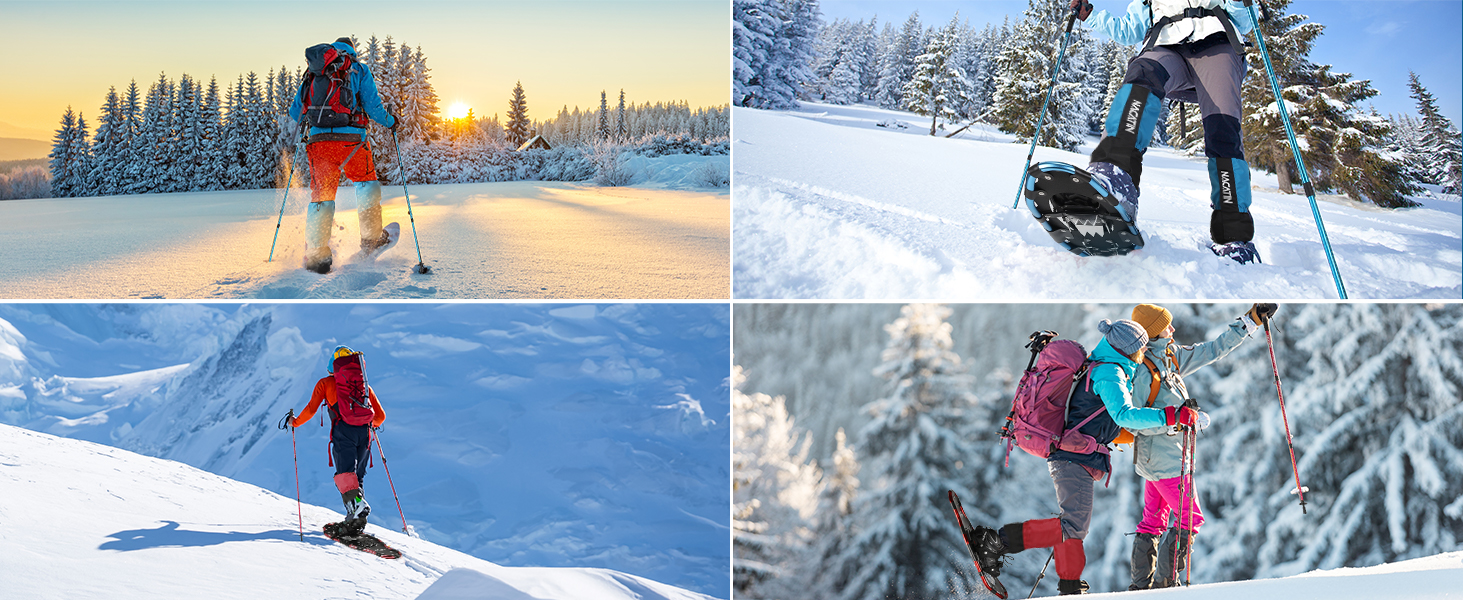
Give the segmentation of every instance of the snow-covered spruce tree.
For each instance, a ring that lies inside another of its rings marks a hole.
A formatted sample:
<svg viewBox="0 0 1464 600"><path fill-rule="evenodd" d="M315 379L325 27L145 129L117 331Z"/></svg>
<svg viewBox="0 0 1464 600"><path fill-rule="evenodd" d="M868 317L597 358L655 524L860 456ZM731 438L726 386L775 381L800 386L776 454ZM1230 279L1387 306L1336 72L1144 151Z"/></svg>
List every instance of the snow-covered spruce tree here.
<svg viewBox="0 0 1464 600"><path fill-rule="evenodd" d="M814 42L820 18L817 0L733 0L733 100L739 106L770 109L785 109L797 106L797 98L813 77L808 65L814 53Z"/></svg>
<svg viewBox="0 0 1464 600"><path fill-rule="evenodd" d="M858 476L860 467L855 451L846 444L846 437L843 427L836 431L834 453L826 463L824 485L819 497L813 525L813 542L798 571L809 581L805 587L814 597L839 598L852 574L862 565L862 561L852 559L843 552L855 533L851 516L854 502L859 492Z"/></svg>
<svg viewBox="0 0 1464 600"><path fill-rule="evenodd" d="M857 103L862 99L862 77L871 58L864 53L870 45L865 37L869 31L863 22L851 23L844 18L822 27L815 44L816 52L811 68L815 80L805 92L807 97L832 104L845 105Z"/></svg>
<svg viewBox="0 0 1464 600"><path fill-rule="evenodd" d="M919 56L925 46L924 29L920 23L918 11L911 13L904 25L885 45L880 54L878 65L879 74L875 100L879 106L887 108L899 108L904 106L904 88L913 76L916 57Z"/></svg>
<svg viewBox="0 0 1464 600"><path fill-rule="evenodd" d="M957 14L947 26L933 34L923 53L916 58L916 65L912 77L903 90L905 108L920 115L927 115L932 118L930 135L935 136L940 118L958 119L964 116L956 109L970 102L970 84L960 66L956 56L958 45L959 15Z"/></svg>
<svg viewBox="0 0 1464 600"><path fill-rule="evenodd" d="M796 426L786 410L783 397L772 397L761 393L745 394L740 388L745 379L740 366L733 366L733 501L734 589L738 598L782 598L798 596L797 582L801 578L787 568L806 550L810 534L808 521L817 505L821 474L816 464L808 459L810 439Z"/></svg>
<svg viewBox="0 0 1464 600"><path fill-rule="evenodd" d="M51 189L53 197L74 197L84 192L80 185L81 173L76 172L82 165L79 155L81 151L77 144L79 129L76 115L69 105L61 120L61 126L56 132L49 158L49 168L52 179Z"/></svg>
<svg viewBox="0 0 1464 600"><path fill-rule="evenodd" d="M1169 145L1179 151L1192 156L1201 156L1204 152L1204 142L1203 127L1197 105L1173 102L1167 102L1168 117L1165 121Z"/></svg>
<svg viewBox="0 0 1464 600"><path fill-rule="evenodd" d="M193 79L185 73L180 78L172 106L175 134L173 142L176 146L176 160L168 170L169 187L175 191L190 191L198 189L197 172L199 168L200 152L200 106Z"/></svg>
<svg viewBox="0 0 1464 600"><path fill-rule="evenodd" d="M1388 141L1388 149L1402 156L1405 167L1405 175L1414 181L1428 183L1428 168L1427 159L1423 151L1425 134L1422 123L1418 118L1407 114L1395 114L1389 116L1391 131Z"/></svg>
<svg viewBox="0 0 1464 600"><path fill-rule="evenodd" d="M524 91L520 82L516 82L510 101L507 116L508 121L505 130L506 139L510 147L516 149L528 140L528 134L529 120L527 116L527 105Z"/></svg>
<svg viewBox="0 0 1464 600"><path fill-rule="evenodd" d="M114 194L124 194L131 193L142 173L142 161L144 157L140 136L142 124L141 95L136 80L131 80L126 92L122 97L120 107L118 157L118 164Z"/></svg>
<svg viewBox="0 0 1464 600"><path fill-rule="evenodd" d="M1461 167L1464 163L1464 157L1461 153L1461 143L1460 132L1449 119L1440 112L1434 96L1422 85L1415 72L1409 71L1410 96L1417 101L1423 135L1419 152L1423 157L1427 169L1423 174L1427 183L1444 185L1444 193L1461 194Z"/></svg>
<svg viewBox="0 0 1464 600"><path fill-rule="evenodd" d="M397 134L418 143L429 143L438 139L441 122L438 107L439 99L431 82L430 69L427 65L425 56L420 46L416 47L414 51L404 45L401 50L401 59L400 76L404 78L401 102L404 121Z"/></svg>
<svg viewBox="0 0 1464 600"><path fill-rule="evenodd" d="M224 165L222 108L216 77L211 77L209 85L203 97L200 109L200 144L199 148L200 158L200 165L196 173L200 190L211 191L224 189L224 178L226 174Z"/></svg>
<svg viewBox="0 0 1464 600"><path fill-rule="evenodd" d="M951 351L950 324L944 321L951 311L945 306L916 304L902 307L902 317L885 327L891 339L882 354L883 363L873 373L890 381L888 395L865 406L874 419L860 430L858 445L865 459L864 491L857 498L851 518L855 533L838 561L859 563L845 587L842 600L869 600L889 598L928 598L971 594L979 587L974 572L967 568L967 551L957 529L952 524L945 492L950 489L969 498L962 462L975 453L969 442L959 433L971 402L971 381L958 355Z"/></svg>
<svg viewBox="0 0 1464 600"><path fill-rule="evenodd" d="M1272 328L1301 484L1310 488L1305 516L1291 491L1295 484L1266 344L1249 342L1213 368L1223 376L1212 386L1213 402L1204 402L1214 417L1214 433L1200 437L1198 486L1205 506L1215 518L1196 539L1196 577L1207 581L1286 576L1317 569L1374 565L1461 549L1461 511L1464 505L1464 460L1461 456L1461 311L1458 305L1375 304L1353 305L1284 305Z"/></svg>
<svg viewBox="0 0 1464 600"><path fill-rule="evenodd" d="M608 112L607 97L606 92L602 90L599 110L597 114L596 142L603 143L609 140L611 133Z"/></svg>
<svg viewBox="0 0 1464 600"><path fill-rule="evenodd" d="M111 87L104 102L92 146L92 157L88 179L90 183L90 195L100 196L117 194L120 188L118 172L126 153L120 101L116 92L115 87Z"/></svg>
<svg viewBox="0 0 1464 600"><path fill-rule="evenodd" d="M171 144L172 132L171 98L174 92L174 85L165 75L160 73L159 79L151 85L147 96L139 130L133 146L134 154L132 167L136 175L126 193L138 194L168 191L166 173L176 158L176 153Z"/></svg>
<svg viewBox="0 0 1464 600"><path fill-rule="evenodd" d="M626 141L628 137L628 126L626 120L626 108L625 93L622 87L620 91L618 104L616 112L615 135L615 139L618 143L622 143Z"/></svg>
<svg viewBox="0 0 1464 600"><path fill-rule="evenodd" d="M1359 201L1368 201L1387 208L1414 205L1405 195L1419 191L1404 176L1400 158L1383 151L1388 130L1387 120L1360 111L1354 105L1377 94L1368 80L1353 80L1350 73L1333 73L1330 66L1311 63L1307 55L1325 27L1302 15L1285 13L1291 0L1274 0L1268 3L1273 17L1259 25L1259 32L1264 35L1275 73L1311 179L1319 190L1337 190ZM1292 153L1267 77L1248 77L1243 85L1243 139L1247 161L1254 167L1277 173L1280 191L1291 194L1291 182L1296 181ZM1247 49L1247 61L1253 65L1263 64L1258 46Z"/></svg>
<svg viewBox="0 0 1464 600"><path fill-rule="evenodd" d="M1015 142L1025 144L1031 142L1041 108L1048 92L1053 62L1057 59L1064 32L1068 4L1059 0L1029 0L1029 7L997 59L996 89L993 96L994 118L1000 130L1017 136ZM1085 45L1092 42L1084 28L1075 27L1051 99L1038 144L1072 151L1084 140L1094 100L1087 97L1090 72L1081 62Z"/></svg>

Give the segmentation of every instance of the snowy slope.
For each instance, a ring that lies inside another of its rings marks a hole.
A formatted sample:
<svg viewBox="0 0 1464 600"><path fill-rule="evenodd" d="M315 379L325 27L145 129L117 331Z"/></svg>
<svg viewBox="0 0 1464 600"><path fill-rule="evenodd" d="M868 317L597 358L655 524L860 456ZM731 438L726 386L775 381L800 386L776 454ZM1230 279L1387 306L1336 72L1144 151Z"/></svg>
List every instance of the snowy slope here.
<svg viewBox="0 0 1464 600"><path fill-rule="evenodd" d="M863 106L844 107L809 103L795 112L734 109L734 295L738 298L924 298L956 300L1018 298L1239 298L1322 299L1338 297L1305 196L1277 194L1274 176L1252 171L1257 246L1267 264L1243 266L1216 258L1208 249L1209 185L1204 161L1152 148L1146 160L1138 222L1148 245L1128 257L1080 258L1057 247L1024 207L1013 211L1028 146L990 129L972 128L957 138L929 137L916 115ZM1458 196L1422 200L1426 207L1387 211L1329 195L1317 199L1350 298L1460 298L1464 285L1461 269L1461 206ZM1086 166L1089 147L1077 153L1038 147L1034 161L1057 160Z"/></svg>
<svg viewBox="0 0 1464 600"><path fill-rule="evenodd" d="M406 554L402 560L388 561L336 544L318 532L320 525L341 519L340 513L306 503L300 517L294 499L179 464L87 442L64 439L0 424L0 520L0 550L6 557L2 570L6 598L242 598L458 598L440 593L433 582L475 581L476 598L699 600L711 597L607 569L504 567L379 527L367 529Z"/></svg>
<svg viewBox="0 0 1464 600"><path fill-rule="evenodd" d="M383 187L383 221L401 223L402 241L372 261L358 258L359 238L353 187L339 188L333 240L337 268L323 276L302 270L304 207L310 192L294 189L283 221L273 262L268 262L283 191L257 190L8 201L0 204L0 222L7 223L7 243L0 246L0 298L649 298L726 298L730 284L728 189L693 187L691 174L702 164L717 163L725 174L728 157L670 156L636 161L639 182L629 187L600 187L581 183L521 182L409 186L421 257L435 272L425 276L410 272L418 260L402 186Z"/></svg>
<svg viewBox="0 0 1464 600"><path fill-rule="evenodd" d="M325 353L341 342L365 353L368 377L388 415L380 436L405 516L424 538L496 563L514 566L596 566L627 572L720 596L728 586L728 309L713 305L511 305L271 304L262 306L25 304L0 306L0 423L92 441L184 463L293 497L295 489L293 452L297 452L304 500L333 508L340 503L326 459L328 428L309 423L292 433L275 428L284 412L303 408L317 379L325 375ZM365 480L373 524L400 531L401 521L379 455Z"/></svg>

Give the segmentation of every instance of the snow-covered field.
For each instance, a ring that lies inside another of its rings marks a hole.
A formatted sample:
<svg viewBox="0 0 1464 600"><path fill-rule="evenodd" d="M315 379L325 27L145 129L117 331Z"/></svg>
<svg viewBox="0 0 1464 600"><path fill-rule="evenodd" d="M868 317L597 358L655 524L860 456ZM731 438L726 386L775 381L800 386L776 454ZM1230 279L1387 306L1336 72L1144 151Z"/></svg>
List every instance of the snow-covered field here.
<svg viewBox="0 0 1464 600"><path fill-rule="evenodd" d="M323 524L342 519L340 512L305 503L299 517L295 499L172 461L147 457L120 449L0 425L0 551L6 558L0 566L5 598L105 599L266 598L312 599L331 598L411 599L494 598L513 600L710 600L708 596L606 568L507 568L375 525L367 530L405 553L402 559L386 560L334 543L318 531Z"/></svg>
<svg viewBox="0 0 1464 600"><path fill-rule="evenodd" d="M1355 600L1456 600L1464 596L1464 552L1452 552L1433 556L1371 567L1319 570L1292 577L1197 585L1186 588L1100 594L1116 598L1139 598L1145 600L1233 600L1237 598ZM1008 583L1009 591L1031 586ZM1045 585L1056 586L1044 580Z"/></svg>
<svg viewBox="0 0 1464 600"><path fill-rule="evenodd" d="M402 186L383 187L383 219L401 223L402 241L372 261L354 258L359 242L353 187L339 188L333 243L337 267L324 276L302 270L304 207L310 192L296 187L290 196L273 261L267 263L283 191L259 190L8 201L0 203L0 222L6 223L6 242L0 245L0 298L65 299L200 298L204 299L381 298L549 298L726 299L730 286L728 189L696 187L696 170L706 164L727 172L728 156L669 156L631 161L637 175L630 187L602 187L586 183L514 182L409 186L421 257L434 272L423 276L410 272L418 260Z"/></svg>
<svg viewBox="0 0 1464 600"><path fill-rule="evenodd" d="M144 304L65 304L0 304L0 423L102 444L183 463L290 498L291 503L248 508L247 515L229 516L237 502L273 497L260 491L180 500L118 492L129 503L94 517L92 503L113 501L105 481L82 485L60 514L38 517L9 490L0 490L0 544L7 543L16 522L39 520L41 531L67 520L97 518L86 538L92 550L115 531L137 531L116 544L211 545L233 539L284 540L294 528L295 465L304 502L340 510L327 459L328 428L311 422L292 432L275 428L288 409L302 410L337 343L365 352L367 375L387 414L379 437L389 463L391 482L379 454L364 481L373 525L398 532L402 527L394 493L407 520L425 540L509 567L604 567L724 598L729 585L729 308L725 305L667 304L583 305L266 303L262 305ZM106 473L117 454L102 453L75 468ZM0 568L0 597L13 597L7 588L11 551ZM0 454L28 456L0 439ZM307 527L319 527L328 517L307 515ZM313 569L299 577L330 578L330 572ZM285 577L240 573L239 581ZM127 554L143 560L172 549ZM402 582L430 580L401 570ZM179 522L178 533L164 527L164 519ZM64 468L54 481L68 490ZM295 564L288 554L269 561ZM5 457L0 474L17 461Z"/></svg>
<svg viewBox="0 0 1464 600"><path fill-rule="evenodd" d="M1241 266L1209 252L1209 184L1204 161L1154 147L1146 156L1139 221L1147 247L1126 257L1080 258L1059 248L1023 207L1013 210L1028 146L989 128L974 127L956 138L928 137L929 121L922 116L864 106L807 105L787 112L734 108L733 148L734 296L738 298L901 299L1201 299L1234 298L1323 299L1338 297L1305 195L1278 194L1274 175L1252 171L1257 246L1266 264ZM1333 195L1317 200L1350 299L1459 298L1464 294L1460 198L1419 198L1425 207L1389 211ZM1038 147L1034 161L1058 160L1084 166L1095 139L1078 153Z"/></svg>

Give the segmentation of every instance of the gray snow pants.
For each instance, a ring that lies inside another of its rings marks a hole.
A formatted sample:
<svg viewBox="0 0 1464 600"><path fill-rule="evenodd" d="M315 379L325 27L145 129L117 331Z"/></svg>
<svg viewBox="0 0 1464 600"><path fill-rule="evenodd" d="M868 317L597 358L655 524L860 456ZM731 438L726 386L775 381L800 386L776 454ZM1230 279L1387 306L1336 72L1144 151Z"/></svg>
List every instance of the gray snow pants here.
<svg viewBox="0 0 1464 600"><path fill-rule="evenodd" d="M1060 518L1064 539L1084 539L1089 531L1093 510L1094 480L1086 468L1075 463L1063 460L1050 460L1048 464L1050 474L1053 480L1061 513Z"/></svg>

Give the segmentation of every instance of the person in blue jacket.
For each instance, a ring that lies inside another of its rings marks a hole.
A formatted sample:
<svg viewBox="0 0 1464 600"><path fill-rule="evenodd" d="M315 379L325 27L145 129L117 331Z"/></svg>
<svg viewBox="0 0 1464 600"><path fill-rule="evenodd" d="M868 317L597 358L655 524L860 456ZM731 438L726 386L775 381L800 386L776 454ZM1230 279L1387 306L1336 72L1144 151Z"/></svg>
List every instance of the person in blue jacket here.
<svg viewBox="0 0 1464 600"><path fill-rule="evenodd" d="M1117 15L1094 9L1086 0L1071 0L1071 6L1090 28L1124 45L1144 44L1138 55L1130 61L1123 82L1110 105L1102 139L1091 155L1089 171L1102 180L1136 220L1143 155L1149 144L1165 99L1172 99L1199 104L1210 180L1212 212L1210 229L1212 252L1243 264L1261 261L1254 244L1249 168L1244 158L1241 127L1241 88L1246 69L1241 37L1255 29L1249 11L1237 0L1131 0L1125 12Z"/></svg>
<svg viewBox="0 0 1464 600"><path fill-rule="evenodd" d="M1061 595L1086 594L1089 586L1081 577L1086 561L1083 543L1091 523L1095 483L1111 472L1108 444L1117 439L1122 430L1194 424L1197 413L1193 409L1180 407L1146 408L1135 404L1132 380L1150 338L1142 326L1130 320L1103 321L1097 327L1104 337L1090 354L1087 376L1075 381L1065 425L1091 437L1098 443L1089 453L1054 448L1049 454L1048 469L1054 483L1061 513L1058 518L1038 519L1004 525L998 530L977 526L971 544L983 571L999 575L1005 555L1033 548L1054 548L1055 569L1059 577L1059 591Z"/></svg>
<svg viewBox="0 0 1464 600"><path fill-rule="evenodd" d="M370 69L357 61L352 39L343 36L328 47L323 57L325 73L305 76L289 110L291 120L310 124L306 148L310 166L312 195L307 211L305 268L321 273L328 273L333 261L329 244L334 222L336 189L343 175L354 182L362 252L369 252L389 242L383 231L380 206L381 186L377 178L371 149L365 135L369 119L395 130L399 120L385 110ZM307 61L312 58L311 51L325 45L307 49ZM339 78L344 80L344 86L333 85Z"/></svg>

